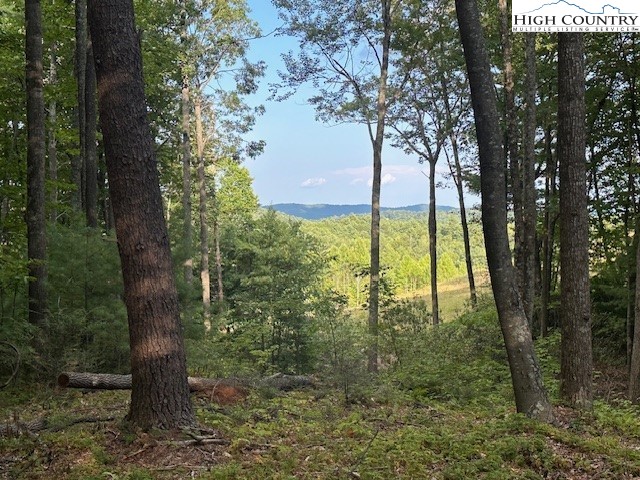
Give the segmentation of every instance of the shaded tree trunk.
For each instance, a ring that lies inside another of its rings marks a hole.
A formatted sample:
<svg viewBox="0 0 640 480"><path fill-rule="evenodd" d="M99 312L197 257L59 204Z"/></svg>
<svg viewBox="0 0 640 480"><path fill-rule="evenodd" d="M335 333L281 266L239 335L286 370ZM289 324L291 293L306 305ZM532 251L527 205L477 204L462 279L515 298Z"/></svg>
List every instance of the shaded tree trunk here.
<svg viewBox="0 0 640 480"><path fill-rule="evenodd" d="M208 333L211 329L211 317L210 313L211 301L211 285L209 263L209 245L207 215L207 203L206 180L204 149L204 138L202 122L202 105L200 95L200 91L195 100L196 139L197 157L197 171L199 194L200 243L200 247L201 269L200 273L202 289L203 317L205 328Z"/></svg>
<svg viewBox="0 0 640 480"><path fill-rule="evenodd" d="M589 279L589 222L587 201L586 142L586 125L584 40L582 34L558 33L558 154L560 174L560 247L562 338L561 345L561 397L574 407L588 408L592 405L592 351Z"/></svg>
<svg viewBox="0 0 640 480"><path fill-rule="evenodd" d="M47 313L47 295L46 284L47 278L46 255L47 250L46 229L45 196L46 147L45 126L45 111L43 87L43 72L42 21L40 0L26 0L25 7L26 37L26 82L27 104L27 208L26 212L28 257L29 263L28 271L31 278L28 289L29 322L39 330L34 334L36 355L42 355L46 341Z"/></svg>
<svg viewBox="0 0 640 480"><path fill-rule="evenodd" d="M184 267L184 275L185 281L190 287L193 283L193 266L192 245L193 241L192 224L192 209L191 192L192 188L191 175L191 148L189 130L190 132L190 100L189 81L186 75L183 79L181 98L182 128L181 138L182 152L183 182L182 205L184 218L183 223L183 245L185 258Z"/></svg>
<svg viewBox="0 0 640 480"><path fill-rule="evenodd" d="M48 167L49 179L51 182L51 187L49 193L49 204L50 202L49 218L51 222L55 222L57 218L58 186L57 187L58 175L57 146L56 128L57 118L57 101L53 98L49 101L48 114L48 122L49 124L47 153L48 159ZM55 85L57 82L57 43L53 42L51 46L50 57L49 80L50 85Z"/></svg>
<svg viewBox="0 0 640 480"><path fill-rule="evenodd" d="M525 103L524 138L523 147L522 180L522 269L522 293L523 305L530 327L533 332L536 286L536 255L537 245L536 241L537 213L536 203L537 195L535 184L536 150L536 103L537 81L535 42L536 38L536 33L525 33L525 56L526 70L524 99Z"/></svg>
<svg viewBox="0 0 640 480"><path fill-rule="evenodd" d="M633 328L629 375L629 399L636 404L640 403L640 281L638 281L640 278L640 242L636 242L638 246L636 253L636 271L635 294L635 309L634 307L635 318ZM638 233L638 229L636 229L636 234Z"/></svg>
<svg viewBox="0 0 640 480"><path fill-rule="evenodd" d="M495 94L494 83L477 5L475 0L456 0L456 9L468 72L478 141L481 177L482 215L487 258L493 291L509 361L517 411L542 421L553 421L553 412L543 382L531 335L518 291L515 284L516 274L512 263L507 231L506 185L503 148L501 138L500 122Z"/></svg>
<svg viewBox="0 0 640 480"><path fill-rule="evenodd" d="M89 2L89 22L95 55L101 128L103 133L108 175L124 283L124 298L128 313L131 354L132 392L128 420L142 429L183 427L194 424L195 418L190 401L177 291L173 274L169 238L163 214L163 206L153 142L146 114L140 45L135 26L132 0L103 0Z"/></svg>
<svg viewBox="0 0 640 480"><path fill-rule="evenodd" d="M541 294L540 331L541 336L545 337L548 333L549 321L549 307L552 288L552 282L555 230L558 215L556 202L557 194L556 186L557 170L557 161L552 148L552 134L551 127L547 127L545 133L546 168L545 179L545 201L544 224L544 233L542 251L542 271Z"/></svg>
<svg viewBox="0 0 640 480"><path fill-rule="evenodd" d="M98 195L97 172L98 155L97 150L97 120L96 97L96 85L95 68L91 38L89 36L87 44L86 70L85 85L85 111L86 115L85 130L85 177L84 186L85 210L87 226L93 228L97 228L98 224L98 215L97 211Z"/></svg>
<svg viewBox="0 0 640 480"><path fill-rule="evenodd" d="M75 0L75 21L76 25L75 36L76 43L75 54L75 70L77 86L77 111L79 142L79 155L72 158L72 180L76 188L72 197L72 206L78 211L82 211L84 189L83 184L86 141L86 116L85 101L86 79L87 43L87 0Z"/></svg>

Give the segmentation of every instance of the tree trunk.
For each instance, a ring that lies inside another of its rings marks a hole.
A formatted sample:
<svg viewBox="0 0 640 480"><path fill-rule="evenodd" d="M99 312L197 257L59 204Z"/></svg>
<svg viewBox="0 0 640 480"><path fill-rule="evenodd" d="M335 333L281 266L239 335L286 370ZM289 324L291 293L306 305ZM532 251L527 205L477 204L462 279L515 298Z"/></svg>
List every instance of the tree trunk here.
<svg viewBox="0 0 640 480"><path fill-rule="evenodd" d="M436 212L435 180L437 157L429 158L429 165L430 169L429 178L429 219L428 223L429 239L430 265L430 275L433 325L438 325L440 322L439 314L438 297L437 272L437 235Z"/></svg>
<svg viewBox="0 0 640 480"><path fill-rule="evenodd" d="M101 128L103 133L109 182L124 283L124 298L128 313L131 353L132 391L128 420L142 429L182 427L194 424L195 419L190 400L177 291L174 278L168 234L163 214L163 207L153 141L147 119L139 38L135 28L133 0L103 0L89 2L89 18L96 68Z"/></svg>
<svg viewBox="0 0 640 480"><path fill-rule="evenodd" d="M46 255L47 250L45 204L45 178L46 160L45 113L43 87L43 62L41 5L39 0L26 0L25 7L26 37L26 82L27 104L27 208L26 212L28 256L29 264L28 270L30 278L28 290L29 322L38 329L34 334L36 355L44 355L43 349L46 343L47 303L46 282L47 278Z"/></svg>
<svg viewBox="0 0 640 480"><path fill-rule="evenodd" d="M383 37L381 48L382 52L376 109L377 113L375 135L371 135L373 150L373 171L370 244L370 277L368 323L368 329L371 343L368 356L368 371L373 372L378 372L378 329L379 307L380 269L380 202L382 159L382 154L387 106L387 82L389 63L389 56L391 40L391 0L381 0Z"/></svg>
<svg viewBox="0 0 640 480"><path fill-rule="evenodd" d="M197 165L197 171L199 194L200 243L201 270L200 274L202 289L203 317L205 328L208 333L211 329L211 316L210 312L211 304L211 291L209 263L209 245L207 215L207 203L206 180L204 149L204 137L202 123L202 113L201 96L202 92L198 92L195 102L196 139L198 167Z"/></svg>
<svg viewBox="0 0 640 480"><path fill-rule="evenodd" d="M586 125L584 40L582 34L558 33L558 154L560 173L560 247L562 335L561 348L561 395L570 405L588 409L592 403L592 351L589 279L589 223L586 181Z"/></svg>
<svg viewBox="0 0 640 480"><path fill-rule="evenodd" d="M530 327L533 332L536 286L536 255L537 245L536 241L537 213L536 203L537 195L535 184L536 152L536 99L537 85L536 54L535 47L536 33L525 33L525 57L526 67L525 90L525 112L522 173L522 230L522 258L522 291L523 305Z"/></svg>
<svg viewBox="0 0 640 480"><path fill-rule="evenodd" d="M98 228L98 222L97 206L98 200L97 169L97 126L95 65L93 55L93 49L90 35L87 44L87 49L85 87L85 112L86 116L85 129L85 179L84 183L85 193L85 210L87 226L91 228Z"/></svg>
<svg viewBox="0 0 640 480"><path fill-rule="evenodd" d="M193 285L193 263L192 248L193 236L192 231L191 170L191 148L189 130L190 132L190 109L189 80L185 75L183 82L181 99L182 121L182 132L181 136L182 150L183 183L182 204L184 218L183 223L183 245L185 258L184 267L184 278L188 286Z"/></svg>
<svg viewBox="0 0 640 480"><path fill-rule="evenodd" d="M547 127L545 134L546 168L545 181L545 198L544 231L542 261L541 307L540 324L540 333L542 337L547 336L549 324L549 307L552 288L552 280L554 249L555 229L558 216L556 201L557 193L556 188L557 166L557 161L552 149L552 136L551 127Z"/></svg>
<svg viewBox="0 0 640 480"><path fill-rule="evenodd" d="M487 258L493 291L509 361L517 410L533 418L548 422L553 420L553 412L543 382L531 335L518 291L515 284L516 276L512 263L507 231L506 184L500 126L493 77L480 21L480 15L475 0L456 0L456 8L471 90L479 152L481 177L482 215Z"/></svg>
<svg viewBox="0 0 640 480"><path fill-rule="evenodd" d="M215 247L215 259L217 278L217 294L218 300L221 305L224 301L223 271L222 262L222 258L220 242L220 230L217 218L213 223L213 227ZM216 218L218 216L216 208Z"/></svg>
<svg viewBox="0 0 640 480"><path fill-rule="evenodd" d="M77 111L79 142L79 155L72 158L72 180L76 188L72 198L72 206L78 211L82 211L84 190L83 183L83 172L85 159L86 137L86 116L85 101L86 79L87 43L87 0L75 0L75 21L76 25L75 36L76 41L75 56L75 69L77 85Z"/></svg>
<svg viewBox="0 0 640 480"><path fill-rule="evenodd" d="M454 160L454 168L449 164L450 169L456 188L458 197L465 253L465 262L469 286L471 306L475 308L477 305L477 292L475 282L471 252L469 232L466 210L464 199L462 171L458 147L457 139L453 133L450 138Z"/></svg>
<svg viewBox="0 0 640 480"><path fill-rule="evenodd" d="M629 399L636 404L640 403L640 242L637 242L638 246L636 254L636 273L635 296L635 316L633 332L629 375Z"/></svg>
<svg viewBox="0 0 640 480"><path fill-rule="evenodd" d="M49 178L51 185L49 196L50 209L49 218L51 222L57 221L58 184L57 186L58 176L57 145L56 129L57 117L57 104L55 98L52 98L49 103L48 114L48 121L49 125L48 134L48 168ZM57 84L57 43L53 42L51 46L50 58L49 79L50 86Z"/></svg>

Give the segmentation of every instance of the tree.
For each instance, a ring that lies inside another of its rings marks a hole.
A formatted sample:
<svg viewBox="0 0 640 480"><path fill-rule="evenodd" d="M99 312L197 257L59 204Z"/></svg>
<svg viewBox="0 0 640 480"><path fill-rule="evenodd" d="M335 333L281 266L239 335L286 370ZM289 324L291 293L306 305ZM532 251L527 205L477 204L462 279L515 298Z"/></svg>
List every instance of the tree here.
<svg viewBox="0 0 640 480"><path fill-rule="evenodd" d="M85 78L85 98L84 105L86 117L84 125L85 132L84 163L84 203L87 226L93 228L97 228L98 224L98 216L97 212L98 202L97 164L98 160L97 147L97 130L96 85L95 68L91 38L87 39Z"/></svg>
<svg viewBox="0 0 640 480"><path fill-rule="evenodd" d="M46 281L47 277L46 258L47 245L46 238L45 194L45 167L46 163L45 146L45 113L43 87L43 77L42 20L40 0L27 0L25 4L26 39L26 79L27 101L27 208L26 212L28 253L30 282L28 292L29 322L40 330L36 335L36 351L40 355L46 342L44 338L47 318L47 298Z"/></svg>
<svg viewBox="0 0 640 480"><path fill-rule="evenodd" d="M214 183L216 164L225 145L217 131L220 114L228 97L234 97L237 102L233 110L233 115L243 115L245 120L239 130L248 131L254 122L253 113L246 112L246 107L240 99L241 94L254 93L257 88L256 79L263 74L264 65L261 61L253 65L245 59L249 39L259 36L258 25L247 16L247 6L244 0L235 1L213 2L209 0L198 0L193 3L194 11L190 14L183 4L181 39L183 48L189 48L182 61L183 84L182 91L183 133L183 204L185 218L184 235L189 237L190 205L186 196L191 194L188 146L189 140L185 133L189 120L186 110L191 91L189 87L193 84L194 107L198 194L198 206L200 226L200 274L202 290L203 317L207 332L211 329L210 313L211 295L209 224L213 223L214 241L217 237L216 218L211 221L208 215L216 189L208 186ZM225 94L221 88L211 88L211 82L233 72L237 95ZM217 278L221 278L221 265L218 246L216 245L216 262ZM239 157L239 146L232 140L227 142L235 148L235 154ZM223 290L218 282L218 293Z"/></svg>
<svg viewBox="0 0 640 480"><path fill-rule="evenodd" d="M635 319L633 327L633 335L631 356L629 374L629 399L635 403L640 403L640 282L636 280L640 277L640 241L637 246L636 259L636 274L635 297Z"/></svg>
<svg viewBox="0 0 640 480"><path fill-rule="evenodd" d="M262 371L272 370L288 373L305 373L313 369L314 335L322 293L320 275L326 263L318 253L315 239L302 231L300 223L284 220L272 209L244 224L230 226L226 229L225 254L230 266L225 285L230 312L226 327L228 331L221 340L230 343L227 350L236 350L239 357L250 361Z"/></svg>
<svg viewBox="0 0 640 480"><path fill-rule="evenodd" d="M515 272L511 259L507 230L506 184L500 125L492 73L476 0L456 0L456 8L469 79L479 149L482 204L482 217L487 257L493 292L509 362L517 410L533 418L548 422L553 419L552 408L543 384L541 371L535 354L532 337L523 308L519 292L515 285Z"/></svg>
<svg viewBox="0 0 640 480"><path fill-rule="evenodd" d="M75 54L75 70L77 85L77 120L79 140L79 155L75 156L72 162L72 179L76 189L72 199L73 207L79 211L82 209L84 196L83 173L85 159L86 139L86 110L85 106L86 84L87 44L87 0L76 0L75 5L75 19L76 23L75 30L76 47Z"/></svg>
<svg viewBox="0 0 640 480"><path fill-rule="evenodd" d="M589 216L587 206L586 177L586 124L584 39L582 34L559 33L558 41L558 152L560 175L560 225L561 239L560 244L562 339L561 352L561 396L575 407L588 408L592 405L592 352L590 302L589 257Z"/></svg>
<svg viewBox="0 0 640 480"><path fill-rule="evenodd" d="M429 163L429 218L428 223L431 284L431 295L433 325L439 324L438 297L436 198L436 167L442 153L445 149L447 140L451 142L455 157L459 164L457 140L463 117L467 114L469 105L463 99L466 95L466 81L463 70L463 58L454 45L454 17L448 3L439 1L423 2L409 2L405 16L399 24L394 45L401 54L394 62L394 75L391 83L394 100L389 113L389 124L396 131L395 144L404 147L406 153L416 153L419 157L419 161ZM459 180L459 193L462 200L462 179ZM466 218L463 207L462 216L466 229ZM469 285L473 285L472 272Z"/></svg>
<svg viewBox="0 0 640 480"><path fill-rule="evenodd" d="M525 109L522 164L521 170L522 186L522 256L521 289L524 309L531 328L533 328L536 286L536 244L537 210L536 206L537 194L535 186L536 152L536 102L537 80L535 42L536 38L536 33L526 33L525 38L525 91L524 95Z"/></svg>
<svg viewBox="0 0 640 480"><path fill-rule="evenodd" d="M286 98L301 85L308 82L318 86L319 92L308 101L316 108L319 118L324 121L352 122L366 124L373 151L373 169L370 241L370 270L368 324L372 343L369 352L369 371L377 371L378 365L377 341L379 308L380 260L380 195L382 164L382 152L389 99L387 94L392 32L392 19L401 2L394 0L382 0L378 2L365 2L346 0L330 3L319 0L308 0L293 2L289 0L272 0L280 10L280 16L284 21L283 33L300 38L300 49L297 59L291 51L284 55L287 72L280 72L283 82L274 86L276 90L286 89L287 93L277 98Z"/></svg>
<svg viewBox="0 0 640 480"><path fill-rule="evenodd" d="M133 4L131 0L90 1L88 17L95 57L101 129L103 133L109 181L124 283L124 298L128 314L131 350L132 394L128 420L141 428L171 428L191 425L195 421L189 395L184 346L181 330L177 291L173 275L168 234L163 215L163 208L153 142L146 116L140 45L135 28Z"/></svg>

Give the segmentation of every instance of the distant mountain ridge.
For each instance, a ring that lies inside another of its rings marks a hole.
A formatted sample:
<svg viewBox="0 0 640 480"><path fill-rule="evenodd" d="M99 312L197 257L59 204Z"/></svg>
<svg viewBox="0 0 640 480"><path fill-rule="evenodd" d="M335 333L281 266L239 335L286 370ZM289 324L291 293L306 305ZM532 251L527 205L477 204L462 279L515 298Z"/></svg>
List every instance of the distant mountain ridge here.
<svg viewBox="0 0 640 480"><path fill-rule="evenodd" d="M322 204L312 204L312 205L293 203L283 203L264 206L264 208L270 208L276 211L292 216L308 220L317 220L332 217L336 217L350 215L359 215L370 214L371 210L371 205L367 204L344 205ZM419 213L428 211L428 204L418 204L400 207L382 207L380 212L400 212ZM445 212L456 210L454 207L444 206L437 206L437 210Z"/></svg>

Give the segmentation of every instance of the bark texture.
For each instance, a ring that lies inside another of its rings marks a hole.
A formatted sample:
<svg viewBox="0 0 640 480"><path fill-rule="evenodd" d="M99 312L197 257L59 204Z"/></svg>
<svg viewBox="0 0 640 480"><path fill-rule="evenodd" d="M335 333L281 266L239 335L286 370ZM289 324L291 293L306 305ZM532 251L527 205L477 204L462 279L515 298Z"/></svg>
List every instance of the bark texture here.
<svg viewBox="0 0 640 480"><path fill-rule="evenodd" d="M85 211L87 226L93 228L97 228L98 224L98 186L97 179L98 175L97 168L98 159L97 146L97 130L96 81L95 64L93 54L93 47L90 37L87 42L86 74L85 81L85 111L86 115L85 128L85 177L84 185Z"/></svg>
<svg viewBox="0 0 640 480"><path fill-rule="evenodd" d="M75 36L76 43L75 52L75 70L77 85L77 114L78 124L79 146L80 153L72 159L72 179L76 189L73 194L72 201L73 206L76 210L81 211L83 203L84 193L83 176L86 141L86 116L85 101L86 79L87 37L88 33L87 24L87 0L75 0L75 21L76 25Z"/></svg>
<svg viewBox="0 0 640 480"><path fill-rule="evenodd" d="M479 148L482 204L482 217L488 265L495 299L509 361L517 411L542 421L553 421L552 408L542 381L542 376L534 349L532 338L515 281L516 275L511 259L507 230L506 180L503 161L504 159L499 117L493 79L476 0L456 0L456 9L468 72Z"/></svg>
<svg viewBox="0 0 640 480"><path fill-rule="evenodd" d="M89 19L96 66L100 119L104 140L108 177L124 283L124 298L128 313L131 351L132 391L128 420L141 428L173 428L194 424L195 418L190 401L176 285L174 281L169 240L165 222L153 141L147 120L139 38L135 28L132 0L102 0L89 2Z"/></svg>
<svg viewBox="0 0 640 480"><path fill-rule="evenodd" d="M47 300L46 281L47 277L46 258L47 243L46 238L45 194L46 147L45 126L45 112L43 86L43 72L42 21L40 0L27 0L25 6L26 38L26 51L27 127L27 209L26 213L29 272L31 279L28 289L29 323L43 330L46 326L47 314ZM38 355L43 354L44 338L44 330L36 333L34 346Z"/></svg>
<svg viewBox="0 0 640 480"><path fill-rule="evenodd" d="M558 41L558 153L560 176L560 249L562 337L561 346L561 397L575 407L589 408L592 403L592 352L589 277L589 221L587 205L586 138L586 125L584 40L582 34L571 34L559 33Z"/></svg>
<svg viewBox="0 0 640 480"><path fill-rule="evenodd" d="M188 384L191 392L205 391L217 386L246 387L268 387L280 390L289 390L315 386L315 381L311 376L275 374L264 378L255 380L240 378L214 378L188 377ZM131 388L131 375L101 374L86 372L63 372L58 376L57 383L61 388L76 388L99 389L115 390Z"/></svg>

